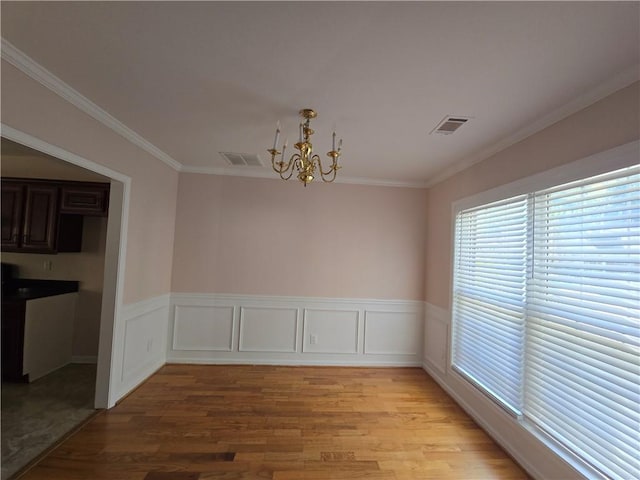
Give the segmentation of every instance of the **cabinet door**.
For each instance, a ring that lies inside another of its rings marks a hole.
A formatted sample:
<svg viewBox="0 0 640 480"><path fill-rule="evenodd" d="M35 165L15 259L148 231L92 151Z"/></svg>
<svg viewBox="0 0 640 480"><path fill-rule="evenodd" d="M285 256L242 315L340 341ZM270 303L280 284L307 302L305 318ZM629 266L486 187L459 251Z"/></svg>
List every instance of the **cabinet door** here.
<svg viewBox="0 0 640 480"><path fill-rule="evenodd" d="M17 248L20 242L22 216L23 210L23 200L24 186L20 184L2 182L1 205L1 244L3 249L8 249Z"/></svg>
<svg viewBox="0 0 640 480"><path fill-rule="evenodd" d="M57 223L57 210L58 194L59 188L56 186L33 184L26 185L26 194L23 235L21 247L23 251L41 252L55 252L55 246Z"/></svg>
<svg viewBox="0 0 640 480"><path fill-rule="evenodd" d="M74 214L103 216L107 216L108 204L109 184L78 184L64 184L61 188L61 198L60 213L67 214Z"/></svg>

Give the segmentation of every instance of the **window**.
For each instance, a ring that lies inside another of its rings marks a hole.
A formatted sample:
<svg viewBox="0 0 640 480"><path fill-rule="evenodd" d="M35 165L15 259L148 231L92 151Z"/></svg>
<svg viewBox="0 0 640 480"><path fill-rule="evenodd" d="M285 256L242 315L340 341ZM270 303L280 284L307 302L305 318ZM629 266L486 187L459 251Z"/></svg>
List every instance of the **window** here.
<svg viewBox="0 0 640 480"><path fill-rule="evenodd" d="M452 367L511 413L552 439L607 477L621 479L634 478L640 467L640 170L637 166L461 211L456 216L453 305Z"/></svg>
<svg viewBox="0 0 640 480"><path fill-rule="evenodd" d="M522 401L523 363L523 348L525 320L526 247L527 229L527 196L520 197L463 212L457 216L456 227L454 308L455 325L453 339L454 365L458 370L515 413L520 413Z"/></svg>

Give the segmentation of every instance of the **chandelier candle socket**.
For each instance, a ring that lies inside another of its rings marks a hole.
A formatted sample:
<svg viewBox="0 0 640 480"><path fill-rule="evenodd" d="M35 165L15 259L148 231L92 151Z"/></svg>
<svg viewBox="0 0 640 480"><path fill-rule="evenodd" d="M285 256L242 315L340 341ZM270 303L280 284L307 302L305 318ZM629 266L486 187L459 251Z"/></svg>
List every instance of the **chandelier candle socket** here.
<svg viewBox="0 0 640 480"><path fill-rule="evenodd" d="M280 132L280 123L278 120L276 127L276 132L274 142L273 149L276 149L279 138Z"/></svg>
<svg viewBox="0 0 640 480"><path fill-rule="evenodd" d="M323 181L329 183L335 180L337 172L341 167L338 163L338 159L341 155L342 139L340 139L336 151L336 132L332 133L332 150L326 153L331 159L331 164L327 170L323 170L319 155L313 153L313 148L310 138L314 131L310 126L310 120L318 116L313 109L304 109L299 112L304 121L299 124L299 140L294 146L299 152L294 154L285 162L285 153L287 145L286 138L281 152L277 150L280 133L280 125L278 121L275 135L273 148L267 150L271 155L273 168L283 180L289 180L297 170L297 177L306 187L313 179L317 168ZM276 156L280 156L280 160L276 161Z"/></svg>

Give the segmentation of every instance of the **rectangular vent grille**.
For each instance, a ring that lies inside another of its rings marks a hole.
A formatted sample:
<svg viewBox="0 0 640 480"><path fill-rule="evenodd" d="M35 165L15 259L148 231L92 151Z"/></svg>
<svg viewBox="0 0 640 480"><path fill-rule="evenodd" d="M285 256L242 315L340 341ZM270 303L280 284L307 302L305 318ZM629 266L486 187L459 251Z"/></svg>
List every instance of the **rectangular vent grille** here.
<svg viewBox="0 0 640 480"><path fill-rule="evenodd" d="M448 135L453 133L456 131L470 119L469 117L451 116L447 116L441 121L435 129L429 133L434 133Z"/></svg>
<svg viewBox="0 0 640 480"><path fill-rule="evenodd" d="M262 167L263 164L260 158L257 154L234 153L232 152L219 152L222 157L226 160L229 165L234 166L251 166Z"/></svg>

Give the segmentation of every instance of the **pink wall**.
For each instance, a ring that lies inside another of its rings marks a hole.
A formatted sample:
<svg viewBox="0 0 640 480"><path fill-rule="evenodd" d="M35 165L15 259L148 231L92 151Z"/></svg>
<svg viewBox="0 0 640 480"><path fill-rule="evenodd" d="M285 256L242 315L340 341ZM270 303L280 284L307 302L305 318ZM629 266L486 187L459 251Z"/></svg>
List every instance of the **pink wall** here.
<svg viewBox="0 0 640 480"><path fill-rule="evenodd" d="M640 104L640 81L629 86L475 165L433 186L428 191L427 216L428 227L426 257L426 302L448 309L450 300L452 225L452 203L457 200L528 176L635 140L640 138L639 108Z"/></svg>
<svg viewBox="0 0 640 480"><path fill-rule="evenodd" d="M172 291L188 292L353 298L424 300L424 248L426 229L425 211L426 190L414 189L314 183L305 188L298 181L292 181L191 174L181 174L179 183Z"/></svg>
<svg viewBox="0 0 640 480"><path fill-rule="evenodd" d="M170 285L178 173L78 109L48 89L42 86L3 60L2 65L2 123L91 161L119 172L132 179L126 260L124 303L131 303L170 292Z"/></svg>

